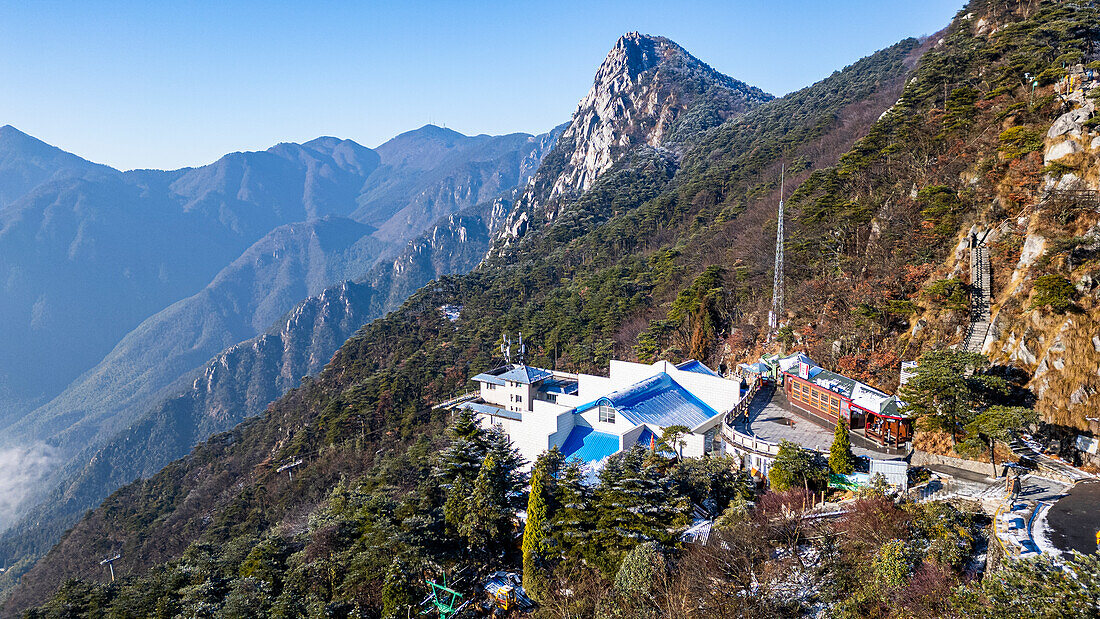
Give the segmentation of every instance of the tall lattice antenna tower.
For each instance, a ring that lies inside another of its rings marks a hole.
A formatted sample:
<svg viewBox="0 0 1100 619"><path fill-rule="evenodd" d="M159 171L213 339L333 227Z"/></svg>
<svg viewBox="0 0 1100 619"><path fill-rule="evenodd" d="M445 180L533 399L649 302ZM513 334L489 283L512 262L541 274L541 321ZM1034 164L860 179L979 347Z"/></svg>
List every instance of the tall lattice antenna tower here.
<svg viewBox="0 0 1100 619"><path fill-rule="evenodd" d="M769 326L768 341L772 339L779 327L779 322L783 313L784 283L784 215L785 165L781 170L781 191L778 211L777 234L776 238L772 309L769 313Z"/></svg>

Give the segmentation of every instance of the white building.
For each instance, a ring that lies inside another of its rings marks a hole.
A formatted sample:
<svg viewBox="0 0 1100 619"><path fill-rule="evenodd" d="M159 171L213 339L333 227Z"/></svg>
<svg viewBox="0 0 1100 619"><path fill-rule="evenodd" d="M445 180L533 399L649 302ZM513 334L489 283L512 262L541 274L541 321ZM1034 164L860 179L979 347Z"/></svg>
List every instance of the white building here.
<svg viewBox="0 0 1100 619"><path fill-rule="evenodd" d="M473 410L482 424L499 426L505 431L522 456L530 463L541 453L556 446L568 457L596 463L619 451L637 444L652 448L665 428L675 425L686 426L690 431L682 437L682 456L697 457L707 453L722 453L721 424L724 415L736 406L741 397L740 382L724 379L701 363L693 360L676 365L662 361L650 365L612 360L607 377L558 372L517 364L511 364L473 377L480 385L480 398L458 405Z"/></svg>

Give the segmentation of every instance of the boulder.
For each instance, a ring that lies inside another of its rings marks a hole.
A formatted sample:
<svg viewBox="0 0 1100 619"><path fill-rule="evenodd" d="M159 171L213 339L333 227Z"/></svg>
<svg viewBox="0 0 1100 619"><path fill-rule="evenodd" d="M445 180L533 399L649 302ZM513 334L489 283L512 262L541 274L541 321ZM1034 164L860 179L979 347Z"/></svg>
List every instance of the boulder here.
<svg viewBox="0 0 1100 619"><path fill-rule="evenodd" d="M1048 148L1044 157L1044 164L1061 159L1065 157L1083 151L1082 147L1075 141L1071 139L1056 143Z"/></svg>
<svg viewBox="0 0 1100 619"><path fill-rule="evenodd" d="M1045 251L1045 238L1040 235L1034 234L1029 234L1026 238L1021 251L1021 256L1018 264L1016 268L1018 269L1030 267Z"/></svg>
<svg viewBox="0 0 1100 619"><path fill-rule="evenodd" d="M1090 103L1082 107L1064 114L1054 121L1047 133L1047 137L1051 139L1068 133L1076 137L1081 136L1082 125L1092 114L1094 110L1094 106Z"/></svg>

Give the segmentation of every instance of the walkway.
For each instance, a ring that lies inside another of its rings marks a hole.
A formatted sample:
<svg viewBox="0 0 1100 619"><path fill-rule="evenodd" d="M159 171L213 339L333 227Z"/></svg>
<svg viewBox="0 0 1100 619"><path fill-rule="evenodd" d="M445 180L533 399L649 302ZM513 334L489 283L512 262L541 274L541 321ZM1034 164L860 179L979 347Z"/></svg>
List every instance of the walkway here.
<svg viewBox="0 0 1100 619"><path fill-rule="evenodd" d="M988 231L980 237L971 237L970 267L971 271L971 294L970 325L961 347L966 352L980 353L982 349L990 328L991 282L991 268L989 260L989 251L984 239L989 235Z"/></svg>
<svg viewBox="0 0 1100 619"><path fill-rule="evenodd" d="M1035 463L1039 475L1044 475L1071 484L1082 481L1095 480L1096 476L1087 473L1060 460L1055 459L1039 452L1035 445L1018 437L1008 444L1013 454L1020 458Z"/></svg>
<svg viewBox="0 0 1100 619"><path fill-rule="evenodd" d="M1064 552L1074 550L1086 554L1097 552L1100 528L1100 482L1080 483L1070 490L1068 495L1054 503L1048 512L1046 520L1050 531L1050 540L1056 548Z"/></svg>

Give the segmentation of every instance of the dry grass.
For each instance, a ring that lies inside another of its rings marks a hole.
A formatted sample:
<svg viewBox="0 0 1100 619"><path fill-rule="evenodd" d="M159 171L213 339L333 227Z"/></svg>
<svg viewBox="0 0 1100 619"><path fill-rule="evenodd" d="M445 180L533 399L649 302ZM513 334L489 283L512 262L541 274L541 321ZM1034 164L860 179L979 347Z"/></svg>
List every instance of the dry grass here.
<svg viewBox="0 0 1100 619"><path fill-rule="evenodd" d="M989 462L988 454L984 453L977 457L969 454L963 454L956 451L952 443L950 435L945 432L935 431L915 430L913 444L914 448L931 454L952 457L985 463ZM1018 459L1005 444L997 443L995 447L996 459L998 463L1019 461Z"/></svg>

